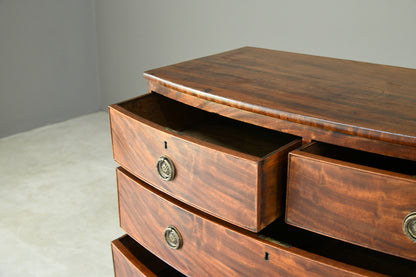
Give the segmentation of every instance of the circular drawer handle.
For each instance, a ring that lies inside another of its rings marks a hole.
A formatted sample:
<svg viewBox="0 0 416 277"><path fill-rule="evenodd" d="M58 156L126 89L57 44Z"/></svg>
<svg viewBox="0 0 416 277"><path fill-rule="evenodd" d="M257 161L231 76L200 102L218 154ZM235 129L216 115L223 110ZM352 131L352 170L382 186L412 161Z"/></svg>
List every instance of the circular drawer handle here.
<svg viewBox="0 0 416 277"><path fill-rule="evenodd" d="M178 230L172 225L171 225L167 227L164 232L164 237L165 241L170 248L175 249L179 249L182 247L183 243L182 237Z"/></svg>
<svg viewBox="0 0 416 277"><path fill-rule="evenodd" d="M161 156L157 161L156 167L157 169L158 174L163 180L168 181L173 180L175 176L175 168L172 161L167 157L165 156Z"/></svg>
<svg viewBox="0 0 416 277"><path fill-rule="evenodd" d="M416 211L410 213L404 218L403 223L403 230L404 232L410 240L416 243Z"/></svg>

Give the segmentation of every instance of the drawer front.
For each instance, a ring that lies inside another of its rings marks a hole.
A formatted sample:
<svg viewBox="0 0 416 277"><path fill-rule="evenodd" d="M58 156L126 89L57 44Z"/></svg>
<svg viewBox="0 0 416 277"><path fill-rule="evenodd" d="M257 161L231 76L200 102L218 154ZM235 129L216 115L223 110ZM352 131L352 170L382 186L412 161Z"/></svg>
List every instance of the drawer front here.
<svg viewBox="0 0 416 277"><path fill-rule="evenodd" d="M172 198L165 195L160 195L158 191L130 175L120 168L117 172L118 180L120 223L123 229L138 242L157 256L187 276L331 276L379 276L378 274L371 272L310 253L294 247L284 246L259 238L255 234L242 229L238 229L228 224L221 224L209 216L199 214L195 209L184 205ZM179 249L173 249L178 245Z"/></svg>
<svg viewBox="0 0 416 277"><path fill-rule="evenodd" d="M287 223L332 237L373 249L412 260L416 260L416 243L406 236L403 230L403 223L406 216L416 209L416 179L405 175L337 160L296 150L289 155L289 171L287 195L287 206L286 219ZM415 218L412 225L407 226L415 231Z"/></svg>
<svg viewBox="0 0 416 277"><path fill-rule="evenodd" d="M266 226L272 221L281 215L283 203L283 194L282 187L286 180L287 153L300 145L300 140L291 141L262 158L253 156L200 140L171 131L142 117L138 116L119 106L112 106L110 110L114 157L117 162L132 173L164 192L188 204L231 223L253 231L258 231ZM163 180L158 169L158 162L161 167L166 166L169 173L174 170L174 177L170 180Z"/></svg>
<svg viewBox="0 0 416 277"><path fill-rule="evenodd" d="M149 277L164 276L168 277L177 276L185 276L180 273L162 261L150 252L136 242L129 236L126 235L113 241L111 245L112 249L115 277Z"/></svg>

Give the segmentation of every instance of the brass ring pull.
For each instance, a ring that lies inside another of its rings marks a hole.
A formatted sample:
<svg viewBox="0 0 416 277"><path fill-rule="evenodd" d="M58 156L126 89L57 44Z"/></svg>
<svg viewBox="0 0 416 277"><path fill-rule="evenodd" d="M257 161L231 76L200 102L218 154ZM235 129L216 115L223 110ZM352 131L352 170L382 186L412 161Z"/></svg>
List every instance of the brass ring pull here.
<svg viewBox="0 0 416 277"><path fill-rule="evenodd" d="M158 160L156 166L158 174L162 180L169 181L174 179L175 175L175 168L172 161L167 157L165 156L161 156Z"/></svg>
<svg viewBox="0 0 416 277"><path fill-rule="evenodd" d="M403 231L411 241L416 243L416 211L410 213L404 218L403 223Z"/></svg>
<svg viewBox="0 0 416 277"><path fill-rule="evenodd" d="M183 243L182 237L178 230L172 225L171 225L167 227L164 232L164 237L165 241L170 248L175 249L179 249L182 247Z"/></svg>

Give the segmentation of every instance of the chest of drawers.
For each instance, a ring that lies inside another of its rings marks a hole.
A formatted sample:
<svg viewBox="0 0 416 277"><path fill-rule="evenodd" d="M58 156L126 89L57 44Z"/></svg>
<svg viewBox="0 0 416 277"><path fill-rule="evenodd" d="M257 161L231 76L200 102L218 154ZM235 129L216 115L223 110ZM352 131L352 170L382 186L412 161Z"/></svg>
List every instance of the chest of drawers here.
<svg viewBox="0 0 416 277"><path fill-rule="evenodd" d="M416 70L246 47L218 54L148 71L144 75L149 85L147 94L109 107L114 158L120 166L117 171L120 225L127 235L112 242L115 276L333 276L416 276Z"/></svg>

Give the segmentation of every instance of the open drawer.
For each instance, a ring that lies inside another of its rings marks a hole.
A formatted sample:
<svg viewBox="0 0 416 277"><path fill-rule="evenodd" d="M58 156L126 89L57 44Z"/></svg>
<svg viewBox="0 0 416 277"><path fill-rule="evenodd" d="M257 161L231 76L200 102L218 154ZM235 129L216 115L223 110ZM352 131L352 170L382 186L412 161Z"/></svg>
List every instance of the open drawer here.
<svg viewBox="0 0 416 277"><path fill-rule="evenodd" d="M325 276L416 276L416 263L346 243L287 225L281 220L277 220L258 233L250 232L214 218L178 201L131 175L120 167L117 171L120 219L120 225L132 238L161 259L187 276L306 276L310 277Z"/></svg>
<svg viewBox="0 0 416 277"><path fill-rule="evenodd" d="M286 181L287 156L288 152L300 146L302 142L298 137L237 121L198 109L170 99L155 93L152 93L109 107L111 126L114 158L120 165L158 189L178 199L203 211L239 226L257 232L281 215L284 204L284 194L283 187Z"/></svg>
<svg viewBox="0 0 416 277"><path fill-rule="evenodd" d="M115 277L135 277L144 276L149 277L164 276L168 277L179 276L184 276L154 255L127 235L125 235L115 240L111 244L112 248L113 258Z"/></svg>
<svg viewBox="0 0 416 277"><path fill-rule="evenodd" d="M287 223L319 233L376 250L416 261L416 162L388 157L317 142L315 142L289 153L289 160L286 219Z"/></svg>

